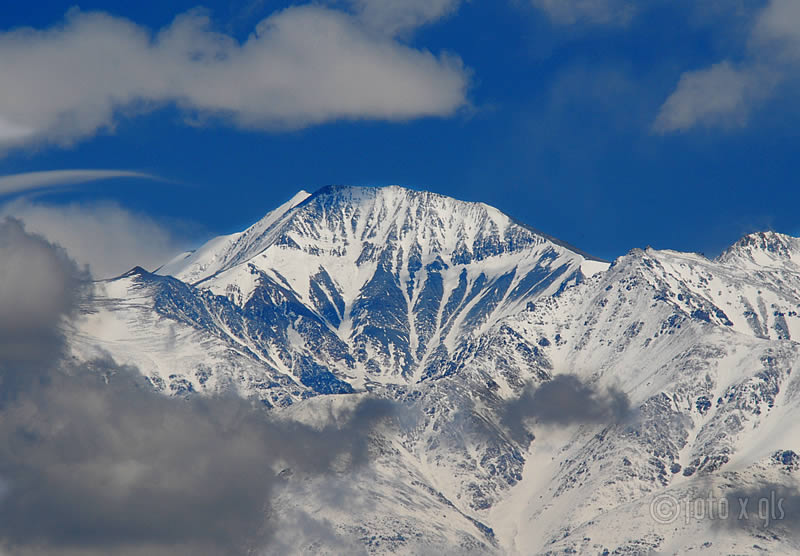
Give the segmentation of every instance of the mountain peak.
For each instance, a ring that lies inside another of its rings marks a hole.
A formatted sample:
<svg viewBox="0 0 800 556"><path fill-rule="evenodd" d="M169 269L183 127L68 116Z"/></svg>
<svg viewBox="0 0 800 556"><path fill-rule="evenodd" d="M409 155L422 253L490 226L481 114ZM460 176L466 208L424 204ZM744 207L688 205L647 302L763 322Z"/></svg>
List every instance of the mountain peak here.
<svg viewBox="0 0 800 556"><path fill-rule="evenodd" d="M742 265L749 267L787 267L794 270L800 269L800 239L784 234L772 231L765 231L747 234L717 257L717 261L725 264Z"/></svg>
<svg viewBox="0 0 800 556"><path fill-rule="evenodd" d="M327 186L308 196L304 191L241 233L213 239L192 255L180 257L159 271L228 299L243 310L258 311L267 306L271 318L289 318L281 327L294 330L290 337L306 346L323 344L340 351L347 342L360 346L344 374L358 367L361 380L386 380L400 372L407 380L421 379L443 371L437 362L454 348L457 339L479 332L505 316L521 311L530 300L555 294L608 267L607 263L591 260L562 243L517 222L491 206L398 186L380 187ZM278 353L271 359L293 365Z"/></svg>
<svg viewBox="0 0 800 556"><path fill-rule="evenodd" d="M462 201L432 192L414 190L396 185L381 187L332 185L321 188L312 194L302 191L243 232L213 239L195 253L181 255L160 269L160 274L171 274L193 284L250 260L275 245L307 253L341 255L345 250L354 255L354 261L368 249L376 252L390 245L406 257L418 257L423 265L440 256L454 264L484 259L502 254L523 253L538 245L551 244L589 260L596 259L532 228L517 222L494 207L481 203Z"/></svg>
<svg viewBox="0 0 800 556"><path fill-rule="evenodd" d="M317 190L306 199L304 204L309 204L315 202L334 202L348 204L360 204L373 202L379 199L383 204L395 205L410 203L418 204L423 203L437 203L452 205L479 207L504 216L499 210L483 203L464 201L434 192L414 189L399 185L373 186L334 185L325 186Z"/></svg>

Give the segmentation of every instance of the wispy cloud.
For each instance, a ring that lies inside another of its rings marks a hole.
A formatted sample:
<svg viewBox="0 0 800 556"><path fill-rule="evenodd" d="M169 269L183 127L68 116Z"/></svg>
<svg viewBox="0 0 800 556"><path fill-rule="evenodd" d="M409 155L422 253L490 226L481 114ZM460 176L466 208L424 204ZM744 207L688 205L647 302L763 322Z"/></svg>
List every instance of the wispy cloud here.
<svg viewBox="0 0 800 556"><path fill-rule="evenodd" d="M675 89L663 104L653 125L653 130L658 133L682 132L698 126L713 127L742 127L748 124L752 111L774 96L783 82L800 76L800 4L794 0L772 0L758 13L746 39L747 45L745 57L740 60L725 59L706 68L684 72Z"/></svg>
<svg viewBox="0 0 800 556"><path fill-rule="evenodd" d="M395 35L409 32L422 26L431 23L455 12L461 4L461 0L405 0L401 2L394 0L348 0L362 21L371 28L390 35Z"/></svg>
<svg viewBox="0 0 800 556"><path fill-rule="evenodd" d="M770 94L775 81L766 70L753 67L736 67L728 61L723 61L708 68L683 73L675 90L662 105L654 125L654 130L661 133L687 130L698 125L726 127L741 127L747 124L750 111L756 103Z"/></svg>
<svg viewBox="0 0 800 556"><path fill-rule="evenodd" d="M58 170L31 172L0 176L0 196L30 191L61 187L102 180L121 178L133 178L153 180L161 180L161 178L150 174L132 171L95 169L75 169L71 170Z"/></svg>
<svg viewBox="0 0 800 556"><path fill-rule="evenodd" d="M169 104L177 105L192 119L221 121L242 128L263 129L295 128L343 119L372 119L398 121L427 116L449 116L467 103L468 73L459 58L448 54L438 55L408 46L388 35L369 30L358 15L317 5L294 6L274 13L257 25L245 42L215 31L209 16L198 10L179 15L172 24L156 32L128 20L103 13L68 12L64 22L46 30L21 29L0 33L0 72L3 76L3 93L0 97L0 149L40 142L67 144L114 127L122 112L129 116ZM360 2L362 17L379 20L386 15L388 3ZM410 12L412 22L432 16L427 8ZM432 12L438 13L450 4L446 2Z"/></svg>
<svg viewBox="0 0 800 556"><path fill-rule="evenodd" d="M634 2L630 0L531 0L534 6L544 11L554 23L565 25L581 23L609 25L619 26L629 23L639 8L648 2Z"/></svg>
<svg viewBox="0 0 800 556"><path fill-rule="evenodd" d="M137 265L151 269L156 268L185 248L195 231L186 222L162 223L144 214L132 212L114 202L106 201L60 205L32 201L29 197L12 196L32 192L45 192L96 181L116 179L132 179L166 181L160 177L142 172L107 169L74 169L33 172L0 176L0 217L12 217L23 222L27 229L42 236L66 249L71 257L82 265L88 265L95 277L104 278L118 275Z"/></svg>

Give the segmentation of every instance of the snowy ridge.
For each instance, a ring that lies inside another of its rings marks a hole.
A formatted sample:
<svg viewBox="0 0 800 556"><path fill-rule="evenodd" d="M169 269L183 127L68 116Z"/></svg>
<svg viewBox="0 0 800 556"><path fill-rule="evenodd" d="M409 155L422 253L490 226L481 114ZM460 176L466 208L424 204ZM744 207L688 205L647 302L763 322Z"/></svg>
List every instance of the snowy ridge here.
<svg viewBox="0 0 800 556"><path fill-rule="evenodd" d="M779 255L784 266L773 265L777 260L769 255L774 252L753 249L748 235L716 261L710 261L699 255L678 253L673 251L647 251L639 258L634 258L644 278L654 288L661 290L681 311L705 321L729 327L739 332L765 338L788 339L800 337L800 274L793 271L791 258ZM766 266L752 266L755 259L769 261ZM741 263L743 252L747 254L745 263L735 265L734 260ZM744 252L739 246L744 243Z"/></svg>
<svg viewBox="0 0 800 556"><path fill-rule="evenodd" d="M252 236L271 227L289 210L307 198L311 195L301 190L287 202L269 213L245 232L236 233L212 239L196 251L181 254L158 269L159 274L179 276L186 283L195 283L218 272L238 256L240 252L248 243L248 236Z"/></svg>
<svg viewBox="0 0 800 556"><path fill-rule="evenodd" d="M192 254L180 256L152 275L140 269L98 284L95 299L72 334L73 352L81 358L100 350L141 369L157 390L181 397L231 388L273 410L313 422L367 393L394 400L416 417L374 434L372 463L362 478L346 479L357 500L346 512L330 510L319 493L328 479L300 477L285 469L286 490L274 504L276 520L306 511L332 522L338 534L375 554L441 553L445 546L460 554L652 553L798 553L798 516L765 532L747 524L731 528L703 519L654 520L650 507L659 495L691 500L712 490L719 498L743 486L778 485L800 489L800 283L798 238L772 233L747 235L714 261L697 254L635 249L609 266L513 220L489 206L401 188L333 187L297 196L244 232L215 239ZM629 398L631 409L623 421L567 421L558 426L529 421L526 436L503 420L503 410L530 385L543 385L567 373L599 391L613 387ZM297 553L316 553L319 544L297 546Z"/></svg>

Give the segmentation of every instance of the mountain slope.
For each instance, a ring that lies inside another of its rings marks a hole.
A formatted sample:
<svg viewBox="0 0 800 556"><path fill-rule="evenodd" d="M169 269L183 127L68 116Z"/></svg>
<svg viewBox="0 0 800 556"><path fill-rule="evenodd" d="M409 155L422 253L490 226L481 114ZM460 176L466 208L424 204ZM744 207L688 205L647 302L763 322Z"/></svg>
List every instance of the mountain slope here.
<svg viewBox="0 0 800 556"><path fill-rule="evenodd" d="M95 297L71 335L73 351L79 358L105 351L121 362L138 366L157 390L181 397L232 389L287 417L310 421L330 415L365 395L391 399L404 410L395 422L372 435L370 465L356 476L307 477L286 468L279 473L286 482L271 519L290 524L297 515L315 515L349 543L373 553L478 553L684 553L697 550L736 553L796 553L800 513L759 528L758 523L680 516L678 520L657 519L653 502L734 496L740 487L798 492L800 397L800 283L798 239L772 233L747 235L714 261L697 254L635 249L609 265L518 223L488 206L405 189L330 187L311 195L302 192L244 232L213 240L195 252L177 257L154 274L136 269L119 278L98 283ZM556 419L538 410L549 403L535 396L545 385L578 384L572 395L555 400ZM286 540L293 551L314 553L324 547L324 540ZM589 405L611 401L626 411L590 411ZM354 502L344 506L331 503L342 491Z"/></svg>
<svg viewBox="0 0 800 556"><path fill-rule="evenodd" d="M575 425L555 432L544 427L540 447L534 440L519 488L497 506L489 523L504 523L499 533L514 553L617 550L637 553L665 549L684 553L712 542L714 552L752 549L752 536L745 530L719 538L715 521L680 514L680 522L659 523L650 515L653 498L666 493L678 500L702 498L715 489L717 500L735 488L737 481L754 481L768 467L770 480L793 485L798 479L778 472L774 454L799 447L800 431L790 425L800 417L797 374L800 363L800 344L775 332L756 334L747 319L749 292L796 308L797 277L790 272L774 273L760 268L749 274L727 262L715 262L690 254L637 250L617 260L609 271L501 323L463 349L472 354L462 372L496 372L522 368L529 364L517 355L535 347L551 368L576 374L590 384L614 386L627 394L637 411L623 424ZM798 549L789 524L760 545L773 552L792 553ZM737 292L712 303L718 289ZM785 330L796 330L797 321L791 321ZM718 314L724 306L730 319Z"/></svg>

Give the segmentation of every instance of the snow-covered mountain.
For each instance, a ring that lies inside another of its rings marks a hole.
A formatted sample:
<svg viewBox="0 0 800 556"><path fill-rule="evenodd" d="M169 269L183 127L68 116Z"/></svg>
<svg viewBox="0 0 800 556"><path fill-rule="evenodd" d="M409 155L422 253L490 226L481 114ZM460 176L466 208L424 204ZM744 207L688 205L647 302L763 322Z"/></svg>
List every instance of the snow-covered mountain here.
<svg viewBox="0 0 800 556"><path fill-rule="evenodd" d="M772 232L748 235L713 261L697 254L635 249L610 265L515 221L489 206L401 188L328 187L310 195L303 191L245 231L212 240L198 250L180 255L153 273L137 268L118 278L96 283L95 296L71 335L73 350L80 358L108 352L119 362L137 366L157 390L180 397L233 389L278 413L309 422L368 394L395 400L410 415L374 434L367 481L341 477L355 502L344 511L329 504L330 479L285 473L286 488L274 507L276 521L308 511L332 525L338 537L374 553L428 553L448 547L455 553L681 553L700 549L710 553L797 552L800 513L769 524L684 515L670 521L657 513L666 500L722 499L743 488L798 490L800 386L797 382L800 348L800 240ZM557 384L573 385L575 396L543 402L535 393ZM318 538L291 543L298 552L319 552L325 543ZM538 408L551 405L561 412L554 418Z"/></svg>
<svg viewBox="0 0 800 556"><path fill-rule="evenodd" d="M179 256L152 275L139 271L106 284L110 292L126 287L132 292L147 291L157 312L196 329L202 329L236 349L245 350L273 371L294 377L299 386L321 394L369 389L375 384L412 383L444 373L450 352L465 338L487 329L501 318L518 312L538 297L552 295L609 266L515 222L491 207L397 187L377 188L328 187L311 196L302 192L242 233L211 240L197 251ZM196 390L200 385L190 376L184 377ZM267 402L280 404L279 393Z"/></svg>

